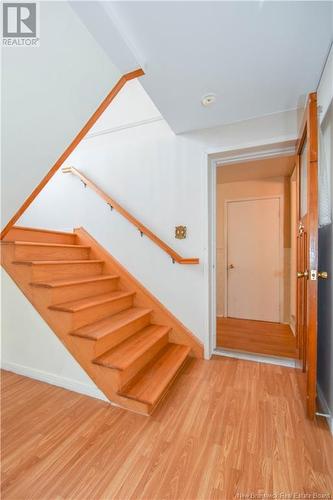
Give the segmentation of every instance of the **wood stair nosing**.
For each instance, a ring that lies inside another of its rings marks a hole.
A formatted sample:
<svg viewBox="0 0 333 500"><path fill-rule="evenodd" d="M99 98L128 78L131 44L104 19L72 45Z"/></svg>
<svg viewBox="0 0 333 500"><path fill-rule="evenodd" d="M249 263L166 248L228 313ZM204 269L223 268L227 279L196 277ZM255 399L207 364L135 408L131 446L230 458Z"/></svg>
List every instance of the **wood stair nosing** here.
<svg viewBox="0 0 333 500"><path fill-rule="evenodd" d="M114 333L127 326L131 323L143 317L151 315L152 309L137 307L132 307L103 319L82 327L70 332L71 335L91 340L97 341L105 337Z"/></svg>
<svg viewBox="0 0 333 500"><path fill-rule="evenodd" d="M4 245L10 244L16 246L42 247L68 248L88 249L92 248L91 247L87 245L75 244L57 243L51 242L40 242L17 240L6 240L1 242L1 244L6 244Z"/></svg>
<svg viewBox="0 0 333 500"><path fill-rule="evenodd" d="M85 260L87 259L83 260L17 260L13 261L13 264L20 265L34 266L51 265L61 265L86 264L86 265L90 264L94 264L99 263L103 265L104 261L100 259L91 259Z"/></svg>
<svg viewBox="0 0 333 500"><path fill-rule="evenodd" d="M130 297L135 295L135 292L128 292L118 290L108 293L84 298L77 300L49 306L49 309L56 311L66 312L73 313L77 312L110 302L116 301L120 299Z"/></svg>
<svg viewBox="0 0 333 500"><path fill-rule="evenodd" d="M169 332L171 328L167 326L157 325L152 324L137 332L116 346L93 360L94 363L105 367L122 371L126 370L131 365L160 341L164 339L167 341Z"/></svg>
<svg viewBox="0 0 333 500"><path fill-rule="evenodd" d="M131 380L117 393L121 396L148 404L152 410L165 395L169 387L184 365L190 351L190 347L178 344L169 343L166 347L162 349L158 355L154 358Z"/></svg>
<svg viewBox="0 0 333 500"><path fill-rule="evenodd" d="M49 288L59 288L68 286L72 286L90 283L107 281L110 280L116 280L120 278L119 275L95 275L97 276L92 276L84 278L70 279L71 278L61 280L45 281L39 281L31 282L30 285L34 287Z"/></svg>
<svg viewBox="0 0 333 500"><path fill-rule="evenodd" d="M27 231L29 235L29 233L41 233L53 235L57 235L72 236L77 237L76 233L72 232L58 230L54 230L42 228L36 228L21 226L16 225L12 227L12 231Z"/></svg>
<svg viewBox="0 0 333 500"><path fill-rule="evenodd" d="M22 227L18 226L14 226L10 232L5 236L3 241L24 241L48 243L63 243L74 244L78 241L77 234L73 232L56 231L43 229Z"/></svg>

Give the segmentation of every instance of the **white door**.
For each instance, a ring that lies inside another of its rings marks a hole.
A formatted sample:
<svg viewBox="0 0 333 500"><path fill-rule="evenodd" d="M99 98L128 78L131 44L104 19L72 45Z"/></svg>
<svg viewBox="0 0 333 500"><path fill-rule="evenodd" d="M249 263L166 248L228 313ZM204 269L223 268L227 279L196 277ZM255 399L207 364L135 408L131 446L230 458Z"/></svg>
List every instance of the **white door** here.
<svg viewBox="0 0 333 500"><path fill-rule="evenodd" d="M227 316L237 318L276 322L280 322L280 281L281 277L280 260L280 199L276 198L234 201L227 202Z"/></svg>

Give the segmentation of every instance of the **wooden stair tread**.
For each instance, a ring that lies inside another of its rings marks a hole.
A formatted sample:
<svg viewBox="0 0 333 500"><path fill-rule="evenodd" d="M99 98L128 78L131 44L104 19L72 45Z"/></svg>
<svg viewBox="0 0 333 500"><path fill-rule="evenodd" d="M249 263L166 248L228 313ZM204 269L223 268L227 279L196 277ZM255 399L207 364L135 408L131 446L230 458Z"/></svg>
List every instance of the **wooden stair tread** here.
<svg viewBox="0 0 333 500"><path fill-rule="evenodd" d="M110 368L121 370L125 370L129 366L144 353L170 331L170 327L159 325L149 325L136 333L115 347L111 349L94 360L94 363Z"/></svg>
<svg viewBox="0 0 333 500"><path fill-rule="evenodd" d="M89 283L100 282L117 279L119 278L119 275L97 275L92 277L73 279L57 280L45 282L39 281L29 283L31 286L49 288L53 288L64 287L74 285L85 284Z"/></svg>
<svg viewBox="0 0 333 500"><path fill-rule="evenodd" d="M185 361L190 351L190 347L178 344L169 343L140 373L121 390L118 392L121 396L143 402L154 407L163 396Z"/></svg>
<svg viewBox="0 0 333 500"><path fill-rule="evenodd" d="M18 246L23 246L42 247L46 247L67 248L74 248L87 249L92 248L86 245L74 244L52 243L39 242L27 241L15 240L13 241L7 240L2 242L4 244L12 244Z"/></svg>
<svg viewBox="0 0 333 500"><path fill-rule="evenodd" d="M53 305L49 307L51 310L67 312L76 312L81 311L85 309L117 300L121 298L129 297L134 295L134 292L128 292L118 290L104 294L89 297L81 299Z"/></svg>
<svg viewBox="0 0 333 500"><path fill-rule="evenodd" d="M52 265L73 264L84 264L101 263L105 262L103 260L95 259L91 259L87 260L27 260L29 261L23 260L19 260L13 261L14 264L36 266L41 265Z"/></svg>
<svg viewBox="0 0 333 500"><path fill-rule="evenodd" d="M138 307L132 307L96 322L82 327L78 329L71 332L71 335L77 336L94 340L97 340L103 337L112 333L135 320L151 312L151 309L144 308Z"/></svg>

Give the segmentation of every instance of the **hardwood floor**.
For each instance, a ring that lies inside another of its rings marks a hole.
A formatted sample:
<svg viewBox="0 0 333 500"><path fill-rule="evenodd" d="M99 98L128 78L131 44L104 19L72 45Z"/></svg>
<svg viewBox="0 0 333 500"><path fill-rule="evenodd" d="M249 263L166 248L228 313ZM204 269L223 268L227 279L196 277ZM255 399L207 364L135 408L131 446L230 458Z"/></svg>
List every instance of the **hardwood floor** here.
<svg viewBox="0 0 333 500"><path fill-rule="evenodd" d="M289 326L285 324L230 318L217 317L217 346L219 347L252 353L282 357L293 358L297 357L296 348L296 339Z"/></svg>
<svg viewBox="0 0 333 500"><path fill-rule="evenodd" d="M244 494L269 494L285 492L295 495L333 494L333 441L324 419L313 422L306 419L301 396L304 380L302 372L290 368L220 357L207 361L192 359L186 367L164 401L151 417L130 413L101 401L7 372L2 373L2 500L29 499L33 500L60 499L83 500L146 499L204 500L211 499L230 500Z"/></svg>

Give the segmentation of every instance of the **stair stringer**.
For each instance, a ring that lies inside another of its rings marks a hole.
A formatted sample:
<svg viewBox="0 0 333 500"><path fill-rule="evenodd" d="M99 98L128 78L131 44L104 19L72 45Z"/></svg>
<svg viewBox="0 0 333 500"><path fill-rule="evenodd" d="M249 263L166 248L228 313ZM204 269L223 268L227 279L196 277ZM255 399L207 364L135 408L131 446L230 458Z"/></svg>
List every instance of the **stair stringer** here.
<svg viewBox="0 0 333 500"><path fill-rule="evenodd" d="M152 323L157 324L168 325L171 329L169 336L169 341L191 347L190 356L203 359L204 349L203 345L199 339L193 335L191 331L183 324L155 297L132 275L100 244L82 227L74 229L74 232L77 236L77 240L78 244L89 246L91 249L90 254L92 259L100 259L104 261L104 273L116 274L120 276L119 288L125 290L135 292L135 306L152 309Z"/></svg>
<svg viewBox="0 0 333 500"><path fill-rule="evenodd" d="M150 411L149 405L136 400L131 400L117 394L119 383L118 377L115 371L109 370L106 377L105 368L91 362L95 356L94 347L94 342L87 339L83 341L82 339L69 335L67 322L60 318L56 311L49 309L50 303L50 299L47 293L43 294L37 293L35 289L30 285L31 281L31 276L29 267L25 266L19 266L14 264L14 245L4 243L1 246L1 263L4 269L7 273L53 331L71 354L97 386L106 396L110 402L132 411L148 415Z"/></svg>

